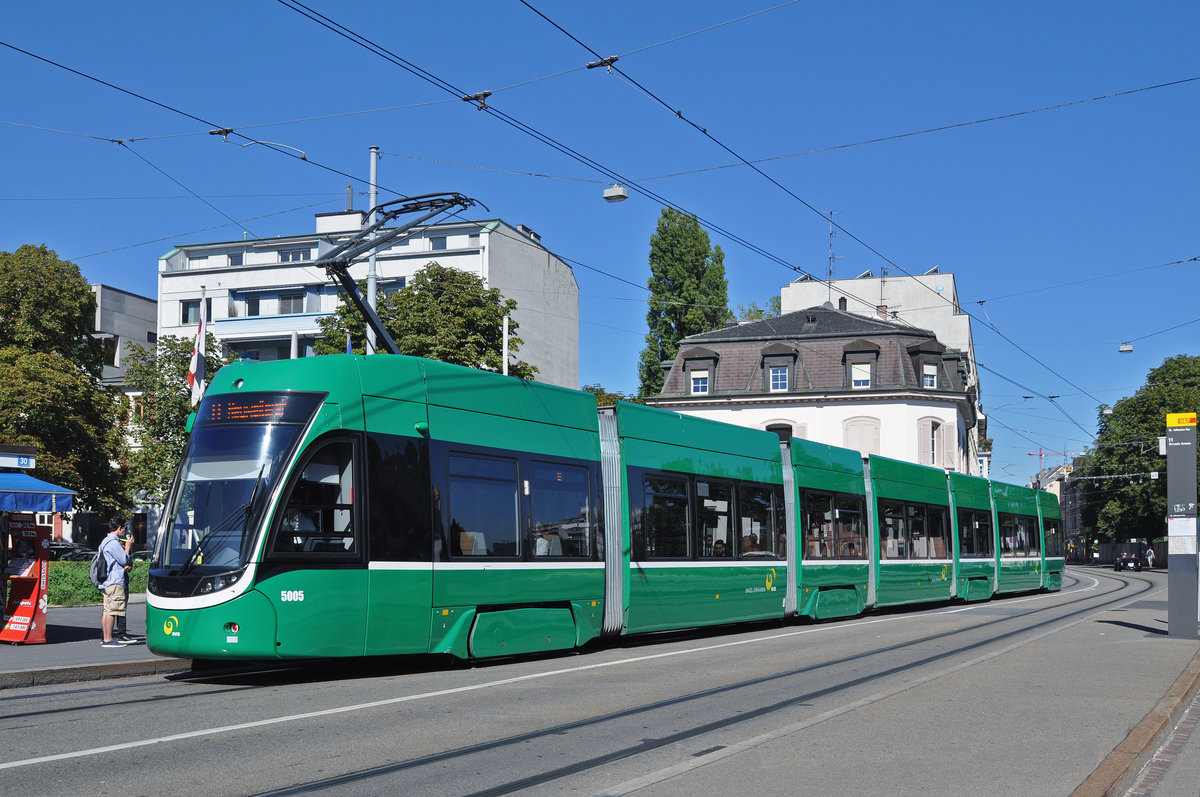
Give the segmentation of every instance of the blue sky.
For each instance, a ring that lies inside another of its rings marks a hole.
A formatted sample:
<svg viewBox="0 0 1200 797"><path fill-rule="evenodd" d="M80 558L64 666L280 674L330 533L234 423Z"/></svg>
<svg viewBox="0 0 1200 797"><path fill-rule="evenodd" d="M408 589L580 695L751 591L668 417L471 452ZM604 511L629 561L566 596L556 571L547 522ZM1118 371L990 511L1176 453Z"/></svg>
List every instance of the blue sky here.
<svg viewBox="0 0 1200 797"><path fill-rule="evenodd" d="M1098 405L1129 396L1166 357L1197 351L1197 208L1200 63L1195 44L1200 8L1195 2L774 2L768 0L530 4L563 31L519 1L343 4L314 0L309 6L464 93L492 91L487 104L508 117L753 245L709 233L725 251L731 303L764 302L801 271L827 273L828 211L837 211L836 274L923 272L936 265L955 273L963 309L971 312L998 478L1021 482L1037 469L1039 446L1049 466L1090 445ZM580 290L581 381L633 393L645 323L646 255L662 204L635 191L624 204L606 204L600 194L611 178L276 2L15 4L7 7L0 40L204 120L198 121L0 46L0 250L44 243L78 264L87 279L154 297L157 259L173 245L312 230L312 213L342 209L350 174L362 209L370 145L380 146L382 199L438 191L462 191L489 206L486 215L533 228L552 251L575 263ZM618 55L622 74L583 68L596 57L567 33L601 56ZM247 140L274 142L305 153L301 161ZM213 125L235 129L228 140L206 133Z"/></svg>

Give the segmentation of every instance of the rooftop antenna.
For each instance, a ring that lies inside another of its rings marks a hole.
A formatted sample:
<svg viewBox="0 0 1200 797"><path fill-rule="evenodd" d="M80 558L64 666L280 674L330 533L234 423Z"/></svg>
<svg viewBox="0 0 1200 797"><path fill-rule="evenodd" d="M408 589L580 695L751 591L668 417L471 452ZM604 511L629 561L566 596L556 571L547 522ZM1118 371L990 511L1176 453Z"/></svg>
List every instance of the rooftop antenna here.
<svg viewBox="0 0 1200 797"><path fill-rule="evenodd" d="M348 182L346 189L346 207L347 211L353 211L353 184Z"/></svg>
<svg viewBox="0 0 1200 797"><path fill-rule="evenodd" d="M836 233L834 228L833 217L839 211L828 210L829 224L829 239L828 262L828 279L827 283L828 289L828 301L832 304L832 283L834 276L834 263L836 259L840 259L842 256L835 256L833 250L833 240Z"/></svg>

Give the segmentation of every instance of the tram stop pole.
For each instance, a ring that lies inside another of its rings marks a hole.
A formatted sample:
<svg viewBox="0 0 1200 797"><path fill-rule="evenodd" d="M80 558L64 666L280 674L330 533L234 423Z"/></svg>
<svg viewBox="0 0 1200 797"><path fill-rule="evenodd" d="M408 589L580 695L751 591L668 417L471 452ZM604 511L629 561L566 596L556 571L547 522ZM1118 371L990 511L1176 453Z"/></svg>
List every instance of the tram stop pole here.
<svg viewBox="0 0 1200 797"><path fill-rule="evenodd" d="M1198 552L1200 545L1197 535L1197 413L1167 413L1167 515L1168 537L1168 633L1170 637L1197 638L1200 619L1200 591L1198 587Z"/></svg>

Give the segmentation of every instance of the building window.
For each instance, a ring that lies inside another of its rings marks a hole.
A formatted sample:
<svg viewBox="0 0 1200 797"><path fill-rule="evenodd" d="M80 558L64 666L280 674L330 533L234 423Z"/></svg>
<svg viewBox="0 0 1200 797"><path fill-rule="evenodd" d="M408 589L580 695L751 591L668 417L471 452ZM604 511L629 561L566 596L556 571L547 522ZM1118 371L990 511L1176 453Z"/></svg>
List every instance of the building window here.
<svg viewBox="0 0 1200 797"><path fill-rule="evenodd" d="M149 330L146 334L147 342L152 343L157 343L157 333Z"/></svg>
<svg viewBox="0 0 1200 797"><path fill-rule="evenodd" d="M229 266L234 267L242 267L244 258L243 253L239 252L229 254Z"/></svg>
<svg viewBox="0 0 1200 797"><path fill-rule="evenodd" d="M205 268L208 264L208 256L188 256L188 262L189 268Z"/></svg>
<svg viewBox="0 0 1200 797"><path fill-rule="evenodd" d="M709 394L709 372L706 370L695 370L690 372L691 380L691 393L694 395L705 394Z"/></svg>
<svg viewBox="0 0 1200 797"><path fill-rule="evenodd" d="M281 250L279 253L279 262L283 263L309 261L310 257L310 250L306 248Z"/></svg>
<svg viewBox="0 0 1200 797"><path fill-rule="evenodd" d="M186 300L181 301L180 325L187 325L198 324L200 319L200 299Z"/></svg>
<svg viewBox="0 0 1200 797"><path fill-rule="evenodd" d="M105 352L105 357L104 364L111 366L119 366L118 356L119 350L119 339L115 336L109 336L102 340Z"/></svg>
<svg viewBox="0 0 1200 797"><path fill-rule="evenodd" d="M880 454L880 420L870 417L849 418L843 423L844 447L852 450L856 450L864 454Z"/></svg>
<svg viewBox="0 0 1200 797"><path fill-rule="evenodd" d="M246 297L246 316L251 317L255 317L260 315L260 297L257 295L251 295Z"/></svg>
<svg viewBox="0 0 1200 797"><path fill-rule="evenodd" d="M936 389L938 385L937 372L937 366L932 364L923 364L922 369L922 383L924 388L931 389Z"/></svg>
<svg viewBox="0 0 1200 797"><path fill-rule="evenodd" d="M432 251L441 251L447 249L447 236L434 236L429 239Z"/></svg>
<svg viewBox="0 0 1200 797"><path fill-rule="evenodd" d="M945 424L939 420L930 418L918 420L918 464L936 467L952 468L950 453L946 449Z"/></svg>
<svg viewBox="0 0 1200 797"><path fill-rule="evenodd" d="M845 297L839 298L838 307L839 310L846 311L847 309L847 301Z"/></svg>
<svg viewBox="0 0 1200 797"><path fill-rule="evenodd" d="M303 294L297 293L295 294L283 294L279 296L279 315L303 313Z"/></svg>
<svg viewBox="0 0 1200 797"><path fill-rule="evenodd" d="M851 363L851 385L853 389L866 389L871 387L871 367L870 363Z"/></svg>
<svg viewBox="0 0 1200 797"><path fill-rule="evenodd" d="M786 366L772 366L769 371L770 375L770 392L783 392L788 390L788 370Z"/></svg>

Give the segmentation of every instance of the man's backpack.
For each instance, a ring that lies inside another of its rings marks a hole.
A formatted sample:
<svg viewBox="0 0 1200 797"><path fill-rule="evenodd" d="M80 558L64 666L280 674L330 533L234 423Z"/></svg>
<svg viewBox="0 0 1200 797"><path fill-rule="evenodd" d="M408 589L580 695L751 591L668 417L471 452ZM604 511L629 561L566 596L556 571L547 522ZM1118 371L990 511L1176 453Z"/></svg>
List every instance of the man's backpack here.
<svg viewBox="0 0 1200 797"><path fill-rule="evenodd" d="M98 551L91 562L89 569L89 578L94 587L101 588L108 576L108 563L102 549Z"/></svg>

